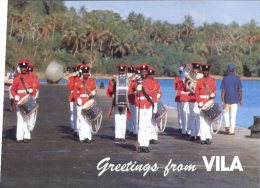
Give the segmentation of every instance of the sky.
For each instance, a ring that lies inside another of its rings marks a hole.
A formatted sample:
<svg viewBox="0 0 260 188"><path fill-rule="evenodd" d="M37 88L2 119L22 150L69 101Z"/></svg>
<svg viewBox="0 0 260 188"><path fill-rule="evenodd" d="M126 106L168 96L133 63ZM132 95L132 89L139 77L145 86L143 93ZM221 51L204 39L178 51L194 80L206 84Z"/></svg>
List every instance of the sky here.
<svg viewBox="0 0 260 188"><path fill-rule="evenodd" d="M68 1L64 3L68 7L72 6L78 10L81 6L85 6L89 11L94 10L111 10L120 14L125 19L130 12L141 13L146 17L150 17L154 20L168 21L170 23L182 23L183 19L185 15L191 15L196 26L201 25L205 22L212 23L217 22L221 23L228 24L234 21L241 25L248 23L253 18L260 26L260 0L247 0L249 1L242 0L238 1L212 0L188 0L166 1L151 1Z"/></svg>

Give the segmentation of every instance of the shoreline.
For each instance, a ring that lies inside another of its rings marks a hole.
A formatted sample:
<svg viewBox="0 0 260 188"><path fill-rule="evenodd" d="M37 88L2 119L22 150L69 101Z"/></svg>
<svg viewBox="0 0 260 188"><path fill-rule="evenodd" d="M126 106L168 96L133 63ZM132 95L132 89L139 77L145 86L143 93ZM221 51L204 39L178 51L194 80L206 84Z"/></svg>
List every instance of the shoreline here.
<svg viewBox="0 0 260 188"><path fill-rule="evenodd" d="M93 74L95 78L100 79L108 79L112 78L114 74L110 75L100 74ZM241 80L260 80L260 77L249 77L239 76ZM175 79L175 77L163 76L157 76L154 78L159 79ZM45 73L41 72L35 72L38 77L38 78L43 79L45 78ZM222 80L223 78L223 76L215 75L211 75L214 79L218 80ZM66 79L66 75L64 73L63 79Z"/></svg>

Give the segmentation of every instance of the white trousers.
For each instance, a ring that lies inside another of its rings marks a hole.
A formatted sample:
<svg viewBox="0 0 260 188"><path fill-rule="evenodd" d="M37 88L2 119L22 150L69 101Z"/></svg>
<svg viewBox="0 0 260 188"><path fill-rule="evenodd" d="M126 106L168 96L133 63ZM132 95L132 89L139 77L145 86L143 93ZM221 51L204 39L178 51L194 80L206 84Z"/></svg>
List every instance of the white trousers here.
<svg viewBox="0 0 260 188"><path fill-rule="evenodd" d="M156 124L155 120L152 119L151 124L152 122L151 131L151 138L149 139L153 140L151 139L155 140L158 140L158 128Z"/></svg>
<svg viewBox="0 0 260 188"><path fill-rule="evenodd" d="M194 102L189 102L190 116L189 115L188 131L190 128L191 134L191 136L200 136L199 132L200 128L200 109L198 107L198 103Z"/></svg>
<svg viewBox="0 0 260 188"><path fill-rule="evenodd" d="M77 129L77 105L75 101L71 102L70 103L70 118L71 128L75 131L73 132L78 132Z"/></svg>
<svg viewBox="0 0 260 188"><path fill-rule="evenodd" d="M190 131L188 129L188 125L190 112L189 107L189 102L181 102L181 112L180 110L181 114L182 130L182 134L190 134Z"/></svg>
<svg viewBox="0 0 260 188"><path fill-rule="evenodd" d="M127 123L127 128L129 132L137 133L136 128L136 109L135 105L130 104L130 106L129 104L131 116L128 122Z"/></svg>
<svg viewBox="0 0 260 188"><path fill-rule="evenodd" d="M212 139L210 124L204 117L203 113L204 112L200 111L200 137L201 141L205 141L207 139Z"/></svg>
<svg viewBox="0 0 260 188"><path fill-rule="evenodd" d="M35 126L36 122L38 109L36 110L31 114L30 115L28 118L29 122L28 127L29 125L29 130L32 132Z"/></svg>
<svg viewBox="0 0 260 188"><path fill-rule="evenodd" d="M138 138L139 146L142 147L148 147L151 138L152 124L152 107L148 108L150 109L140 109L140 113L138 133ZM135 110L138 112L138 109Z"/></svg>
<svg viewBox="0 0 260 188"><path fill-rule="evenodd" d="M181 102L176 102L177 106L177 112L178 120L177 118L178 122L178 129L182 129L181 113L181 109L182 107Z"/></svg>
<svg viewBox="0 0 260 188"><path fill-rule="evenodd" d="M19 141L25 139L31 139L31 136L29 128L29 117L21 111L19 107L16 108L17 120L16 137L17 141Z"/></svg>
<svg viewBox="0 0 260 188"><path fill-rule="evenodd" d="M125 139L126 129L127 111L127 109L125 108L120 115L118 108L119 107L115 107L115 138L121 139Z"/></svg>
<svg viewBox="0 0 260 188"><path fill-rule="evenodd" d="M29 130L32 132L35 126L38 113L38 109L36 110L31 114L30 115L28 118L29 118ZM38 97L39 99L39 91L40 90L36 89L36 94L34 98L36 100Z"/></svg>
<svg viewBox="0 0 260 188"><path fill-rule="evenodd" d="M92 140L92 135L90 125L91 127L91 123L87 116L86 116L82 110L82 106L77 106L77 120L78 118L77 126L79 135L79 139L80 141L84 141L86 139Z"/></svg>
<svg viewBox="0 0 260 188"><path fill-rule="evenodd" d="M13 99L14 97L13 95L12 97L11 90L12 85L10 86L8 92L9 90L9 99Z"/></svg>
<svg viewBox="0 0 260 188"><path fill-rule="evenodd" d="M225 123L225 127L230 128L230 133L234 133L236 122L236 116L238 104L225 104L225 110L224 117Z"/></svg>

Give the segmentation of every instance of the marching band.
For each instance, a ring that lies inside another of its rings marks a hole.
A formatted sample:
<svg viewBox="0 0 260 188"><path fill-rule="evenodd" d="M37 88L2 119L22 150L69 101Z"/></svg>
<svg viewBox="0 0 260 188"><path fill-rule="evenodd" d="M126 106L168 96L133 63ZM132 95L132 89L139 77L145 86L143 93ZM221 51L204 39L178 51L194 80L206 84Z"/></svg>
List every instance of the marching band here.
<svg viewBox="0 0 260 188"><path fill-rule="evenodd" d="M142 63L138 66L128 66L121 64L117 66L118 74L114 76L110 79L106 93L108 97L112 98L112 103L109 112L110 117L114 110L115 134L115 142L126 142L126 132L131 136L137 137L137 152L149 153L149 144L158 144L158 134L164 130L160 126L165 122L164 126L166 126L167 120L167 111L161 100L162 94L160 83L155 78L156 69L146 63ZM184 63L178 68L180 76L175 77L174 84L174 88L176 92L175 102L177 103L178 122L178 131L182 137L188 136L190 141L200 140L200 144L212 144L212 138L211 131L213 123L221 123L219 120L223 112L215 101L216 91L216 82L209 74L211 65L197 62L191 63ZM68 100L70 108L70 124L74 137L83 143L91 143L93 135L92 134L97 132L101 124L102 118L102 110L98 105L95 99L97 93L96 82L90 73L91 69L90 65L81 64L72 66L73 72L69 75L67 85L69 92ZM20 73L15 76L10 91L10 98L14 99L16 105L17 123L16 139L18 143L22 142L26 143L31 140L31 134L36 122L38 105L36 100L39 96L39 90L40 84L37 77L33 72L33 66L28 59L21 59L18 64L20 68ZM97 129L93 132L93 125Z"/></svg>

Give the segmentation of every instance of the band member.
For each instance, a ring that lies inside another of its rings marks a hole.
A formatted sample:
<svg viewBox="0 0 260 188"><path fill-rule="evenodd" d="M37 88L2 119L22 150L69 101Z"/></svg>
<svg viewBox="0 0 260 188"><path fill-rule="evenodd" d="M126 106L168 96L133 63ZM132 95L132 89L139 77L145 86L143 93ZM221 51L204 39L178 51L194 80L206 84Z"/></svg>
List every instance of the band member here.
<svg viewBox="0 0 260 188"><path fill-rule="evenodd" d="M79 79L77 69L77 65L73 65L72 67L73 73L70 74L68 78L67 87L70 91L69 97L68 99L70 106L70 115L71 129L73 130L74 134L74 135L76 138L78 133L77 126L77 106L73 93L74 89L74 85Z"/></svg>
<svg viewBox="0 0 260 188"><path fill-rule="evenodd" d="M23 60L19 60L19 64L21 71L21 73L17 75L14 79L14 81L11 89L11 93L15 100L16 104L24 97L29 94L33 97L35 98L36 96L36 89L34 86L34 79L28 74L27 70L29 62L29 60L25 59L21 59ZM19 107L16 107L17 118L17 122L16 137L18 143L21 143L22 141L26 143L31 140L31 133L29 128L29 124L30 120L31 117L22 112Z"/></svg>
<svg viewBox="0 0 260 188"><path fill-rule="evenodd" d="M38 82L38 78L37 75L33 73L34 67L34 65L30 63L28 65L28 70L27 70L29 75L33 78L33 83L34 83L33 87L35 87L36 91L35 99L38 99L39 97L39 88L41 85L39 81ZM36 121L37 114L37 110L35 110L31 115L30 117L29 128L31 132L33 131Z"/></svg>
<svg viewBox="0 0 260 188"><path fill-rule="evenodd" d="M181 136L184 137L189 135L190 134L190 130L188 130L189 114L190 114L189 103L189 93L190 93L184 82L184 80L183 79L180 85L179 90L181 91L180 94L181 109L180 114L181 114L182 130ZM187 63L184 63L183 65L185 69L185 67Z"/></svg>
<svg viewBox="0 0 260 188"><path fill-rule="evenodd" d="M36 98L39 98L39 90L38 90L41 85L36 74L34 74L33 70L34 72L34 65L29 63L28 66L28 71L29 75L33 78L34 82L34 86L36 89Z"/></svg>
<svg viewBox="0 0 260 188"><path fill-rule="evenodd" d="M136 120L136 114L135 101L135 97L134 93L132 93L128 95L129 105L129 107L131 115L130 119L127 122L127 129L129 133L130 136L135 136L137 135ZM129 82L131 82L136 80L135 69L136 69L135 66L129 66L128 69L128 76Z"/></svg>
<svg viewBox="0 0 260 188"><path fill-rule="evenodd" d="M77 128L79 136L79 141L82 142L89 143L92 141L91 122L82 110L82 108L85 103L96 95L96 84L95 79L94 79L89 76L90 74L90 66L86 65L80 65L81 69L78 71L82 72L82 76L80 79L74 80L74 84L73 95L74 98L77 102L77 120L78 118L77 124Z"/></svg>
<svg viewBox="0 0 260 188"><path fill-rule="evenodd" d="M191 132L191 136L189 139L192 141L196 139L199 134L199 129L200 125L199 120L199 111L198 104L196 101L196 97L194 91L195 88L191 87L190 86L189 101L190 116L188 124L188 130L192 131ZM193 67L192 72L191 74L193 75L190 81L190 83L196 83L197 79L202 77L204 76L200 73L200 68L201 64L198 62L193 62L192 65Z"/></svg>
<svg viewBox="0 0 260 188"><path fill-rule="evenodd" d="M156 85L157 93L157 98L158 102L161 97L162 95L162 93L159 81L158 81L155 79L154 79L155 75L156 69L152 67L150 67L149 70L149 77L151 78L155 81ZM157 144L158 142L158 128L155 121L153 120L152 119L152 123L153 127L152 125L151 138L150 143L153 144Z"/></svg>
<svg viewBox="0 0 260 188"><path fill-rule="evenodd" d="M120 78L124 79L122 78L128 79L128 78L125 72L126 68L126 66L122 64L121 64L117 66L118 70L118 75L114 78L111 80L109 80L109 84L106 92L108 97L110 97L115 96L113 97L112 108L116 109L115 110L115 141L118 142L124 142L125 140L126 129L127 113L127 106L120 106L116 104L116 96L118 91L119 93L119 88L117 88L117 84L118 84ZM125 87L128 87L128 85L125 85ZM125 96L127 98L128 96L129 95Z"/></svg>
<svg viewBox="0 0 260 188"><path fill-rule="evenodd" d="M209 75L211 64L203 64L201 65L203 74L203 78L198 79L197 82L195 89L195 92L196 100L198 103L199 108L202 108L205 103L209 100L215 98L216 94L216 81L210 76ZM203 114L203 112L201 109L200 114L200 128L201 144L211 144L212 134L211 136L210 122L208 122L205 118Z"/></svg>
<svg viewBox="0 0 260 188"><path fill-rule="evenodd" d="M136 92L136 99L135 103L136 105L138 132L138 140L139 146L137 150L138 153L143 152L149 153L149 149L148 148L151 136L152 126L152 115L153 113L157 113L157 103L158 99L157 98L158 90L154 88L156 88L156 83L153 79L148 77L149 65L147 64L140 64L139 68L141 72L141 78L135 81L136 82L131 82L129 92L131 93Z"/></svg>
<svg viewBox="0 0 260 188"><path fill-rule="evenodd" d="M176 76L174 80L174 88L176 92L176 95L175 100L177 108L178 124L178 132L182 133L182 128L181 113L181 106L180 95L183 82L180 80L180 76ZM180 66L179 69L179 73L180 75L183 69L183 66Z"/></svg>

